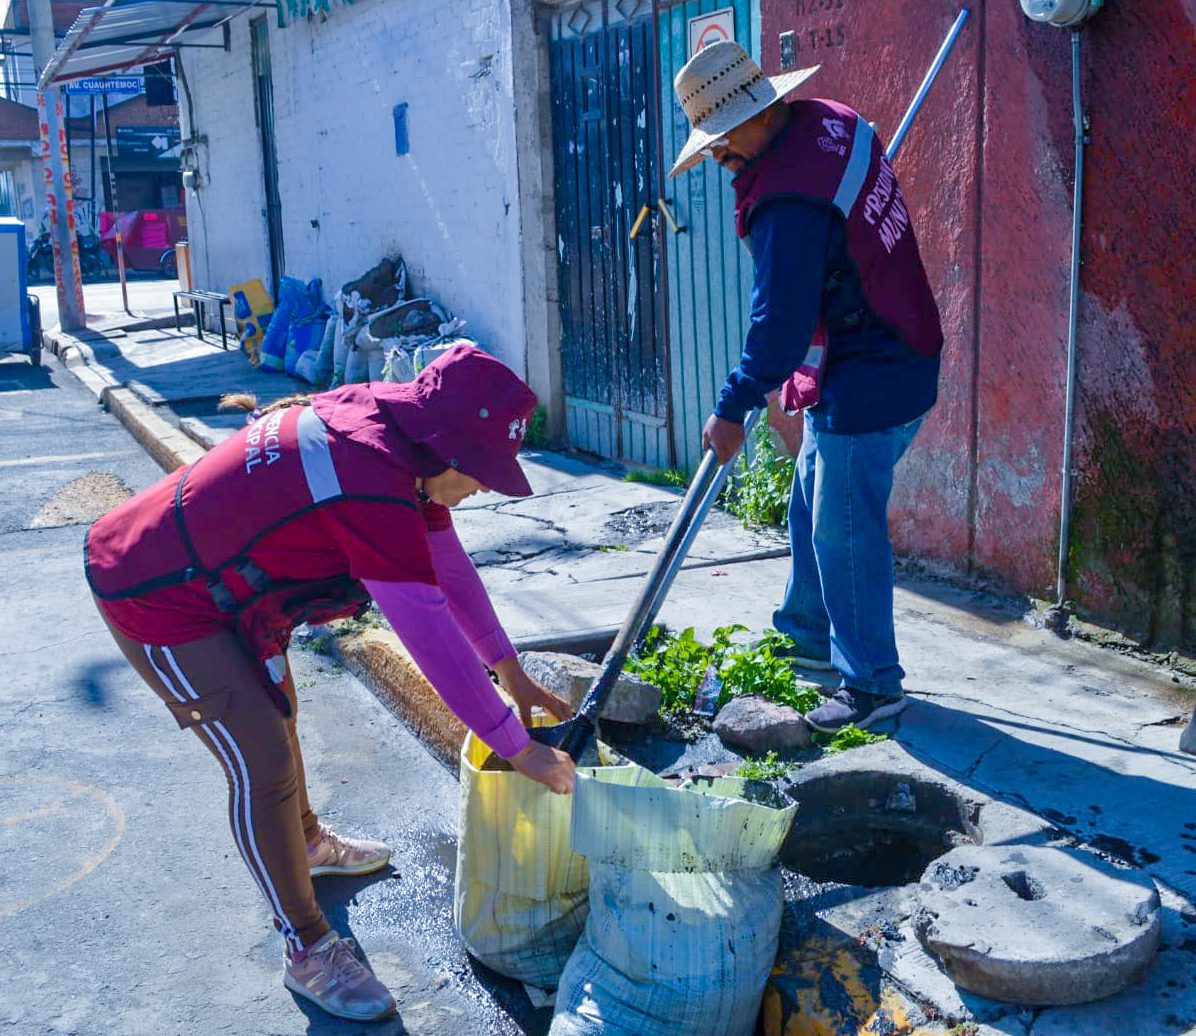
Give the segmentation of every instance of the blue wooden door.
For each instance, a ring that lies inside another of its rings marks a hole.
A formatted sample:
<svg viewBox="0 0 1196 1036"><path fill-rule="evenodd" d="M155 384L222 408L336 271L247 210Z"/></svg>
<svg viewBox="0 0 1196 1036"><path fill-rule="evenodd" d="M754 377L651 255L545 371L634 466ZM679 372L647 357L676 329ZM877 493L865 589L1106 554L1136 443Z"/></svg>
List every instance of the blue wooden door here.
<svg viewBox="0 0 1196 1036"><path fill-rule="evenodd" d="M663 183L664 194L684 232L667 234L667 279L673 433L678 466L692 470L700 460L702 424L713 408L728 371L738 362L746 327L753 271L751 257L734 232L734 197L729 175L710 159L688 172ZM688 25L691 18L727 8L733 8L736 39L759 61L759 5L748 0L698 0L673 2L658 2L663 153L660 164L665 174L689 135L689 124L672 91L673 78L689 58Z"/></svg>
<svg viewBox="0 0 1196 1036"><path fill-rule="evenodd" d="M551 14L551 74L555 195L560 281L563 368L568 436L573 446L607 457L661 466L673 463L669 410L670 392L662 262L661 221L657 207L659 96L651 0L589 0ZM645 204L650 208L633 239L632 232Z"/></svg>

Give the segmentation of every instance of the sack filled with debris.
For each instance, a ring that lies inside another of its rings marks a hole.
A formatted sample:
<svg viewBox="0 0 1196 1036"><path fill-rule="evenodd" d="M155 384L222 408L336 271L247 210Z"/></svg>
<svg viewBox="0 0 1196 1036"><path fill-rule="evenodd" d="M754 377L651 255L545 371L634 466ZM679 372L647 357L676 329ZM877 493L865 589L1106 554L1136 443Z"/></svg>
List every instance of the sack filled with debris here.
<svg viewBox="0 0 1196 1036"><path fill-rule="evenodd" d="M798 807L770 786L737 778L699 778L675 788L642 768L633 767L633 780L604 769L578 775L573 797L572 848L588 860L590 914L583 934L560 979L550 1036L737 1036L754 1033L763 992L777 953L783 894L777 856Z"/></svg>
<svg viewBox="0 0 1196 1036"><path fill-rule="evenodd" d="M557 794L512 770L483 769L492 752L470 733L462 748L460 759L460 814L453 917L472 956L502 975L545 989L554 988L586 922L589 876L585 860L569 848L571 797ZM609 772L611 781L638 768L616 765ZM599 745L597 759L617 761L604 745Z"/></svg>

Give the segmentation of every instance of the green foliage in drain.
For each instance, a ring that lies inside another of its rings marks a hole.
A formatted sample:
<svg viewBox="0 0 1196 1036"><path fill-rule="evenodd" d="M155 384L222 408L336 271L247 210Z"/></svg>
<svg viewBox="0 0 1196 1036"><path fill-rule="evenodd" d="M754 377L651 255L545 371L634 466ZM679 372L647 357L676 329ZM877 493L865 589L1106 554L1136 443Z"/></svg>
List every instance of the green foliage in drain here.
<svg viewBox="0 0 1196 1036"><path fill-rule="evenodd" d="M626 482L675 487L684 487L688 485L689 477L685 472L678 469L664 469L632 470L627 472L622 479Z"/></svg>
<svg viewBox="0 0 1196 1036"><path fill-rule="evenodd" d="M723 505L739 518L745 527L765 525L787 526L788 510L795 460L778 452L769 433L767 420L762 418L758 423L748 448L740 455L730 480L722 495Z"/></svg>
<svg viewBox="0 0 1196 1036"><path fill-rule="evenodd" d="M870 744L888 740L888 735L873 732L858 728L853 725L848 725L836 731L833 735L814 734L814 741L828 753L836 753Z"/></svg>
<svg viewBox="0 0 1196 1036"><path fill-rule="evenodd" d="M781 760L775 751L770 751L763 757L750 757L745 759L734 773L735 776L747 779L767 781L781 779L789 773L792 765Z"/></svg>
<svg viewBox="0 0 1196 1036"><path fill-rule="evenodd" d="M692 708L697 690L708 668L713 664L723 685L717 704L720 708L733 697L746 694L758 695L776 703L790 706L804 712L816 706L820 698L815 690L797 684L791 666L783 654L794 646L790 638L774 630L766 630L760 639L749 643L734 641L735 636L747 632L747 628L737 624L716 628L710 646L696 639L693 626L675 635L656 625L649 631L640 650L624 665L628 672L658 687L662 693L661 713L666 716L687 712Z"/></svg>

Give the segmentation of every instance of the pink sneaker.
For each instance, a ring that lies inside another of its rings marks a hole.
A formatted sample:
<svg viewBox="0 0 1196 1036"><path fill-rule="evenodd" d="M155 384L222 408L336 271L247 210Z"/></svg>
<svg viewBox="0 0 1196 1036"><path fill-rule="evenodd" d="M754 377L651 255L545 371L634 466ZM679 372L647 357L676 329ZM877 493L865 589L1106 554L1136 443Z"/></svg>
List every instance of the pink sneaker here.
<svg viewBox="0 0 1196 1036"><path fill-rule="evenodd" d="M371 1021L387 1017L397 1011L397 1004L388 990L356 955L356 942L350 938L342 938L334 931L330 931L311 947L302 961L297 962L286 956L284 966L284 985L294 993L311 1001L330 1014L342 1018L359 1021Z"/></svg>
<svg viewBox="0 0 1196 1036"><path fill-rule="evenodd" d="M307 859L312 877L328 875L352 876L372 873L387 865L392 851L385 844L369 840L344 838L321 823L318 841L307 846Z"/></svg>

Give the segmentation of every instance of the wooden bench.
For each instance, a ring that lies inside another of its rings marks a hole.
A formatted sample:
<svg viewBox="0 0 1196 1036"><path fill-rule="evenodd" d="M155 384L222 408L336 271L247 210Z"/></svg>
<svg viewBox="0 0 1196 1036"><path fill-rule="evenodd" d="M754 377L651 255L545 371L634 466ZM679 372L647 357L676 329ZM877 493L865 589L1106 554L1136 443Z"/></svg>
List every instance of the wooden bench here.
<svg viewBox="0 0 1196 1036"><path fill-rule="evenodd" d="M203 334L203 325L204 307L208 304L216 304L218 309L222 347L227 350L227 333L224 306L233 304L227 296L216 292L194 289L190 290L180 290L173 292L173 299L177 330L182 331L179 304L180 297L190 301L196 317L197 334L201 341L205 340Z"/></svg>

